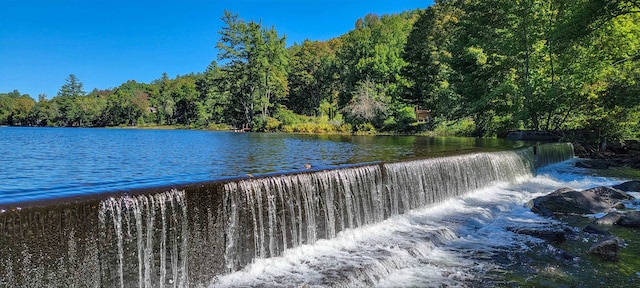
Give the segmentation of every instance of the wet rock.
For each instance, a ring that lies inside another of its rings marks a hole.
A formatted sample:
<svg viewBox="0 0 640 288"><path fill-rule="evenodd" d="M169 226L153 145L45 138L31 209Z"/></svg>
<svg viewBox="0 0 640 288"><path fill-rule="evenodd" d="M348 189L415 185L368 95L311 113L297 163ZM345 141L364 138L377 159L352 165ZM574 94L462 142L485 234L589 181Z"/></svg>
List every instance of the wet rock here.
<svg viewBox="0 0 640 288"><path fill-rule="evenodd" d="M557 244L564 242L566 239L566 231L563 230L541 229L513 228L508 228L507 230L511 231L517 234L527 235L530 236L545 240L546 241Z"/></svg>
<svg viewBox="0 0 640 288"><path fill-rule="evenodd" d="M603 186L599 186L601 187L597 187L585 190L584 192L593 192L599 196L609 200L610 203L615 204L617 201L614 200L631 200L635 198L621 190L615 188Z"/></svg>
<svg viewBox="0 0 640 288"><path fill-rule="evenodd" d="M617 212L611 212L601 218L596 220L594 224L602 225L611 226L617 223L617 222L624 217L623 213Z"/></svg>
<svg viewBox="0 0 640 288"><path fill-rule="evenodd" d="M582 229L583 232L592 234L601 235L610 236L610 233L607 231L599 228L593 225L589 224Z"/></svg>
<svg viewBox="0 0 640 288"><path fill-rule="evenodd" d="M610 209L612 204L608 198L604 198L599 195L596 190L575 191L568 188L561 188L550 194L530 200L526 205L528 207L535 213L545 216L552 216L558 214L590 214L604 212Z"/></svg>
<svg viewBox="0 0 640 288"><path fill-rule="evenodd" d="M628 227L636 228L640 228L640 211L632 211L627 213L623 214L623 216L617 223L618 225Z"/></svg>
<svg viewBox="0 0 640 288"><path fill-rule="evenodd" d="M618 202L613 205L612 204L612 208L616 209L617 210L622 210L626 208L625 204L621 202Z"/></svg>
<svg viewBox="0 0 640 288"><path fill-rule="evenodd" d="M556 260L561 261L566 263L571 262L575 262L577 258L577 257L573 255L565 250L559 248L552 245L547 245L547 252L553 256Z"/></svg>
<svg viewBox="0 0 640 288"><path fill-rule="evenodd" d="M640 181L627 181L629 182L625 182L618 185L613 186L611 187L622 191L631 192L640 192Z"/></svg>
<svg viewBox="0 0 640 288"><path fill-rule="evenodd" d="M610 261L616 261L618 257L618 251L621 244L621 240L617 237L612 237L605 239L596 243L589 248L588 253L596 256L603 260Z"/></svg>
<svg viewBox="0 0 640 288"><path fill-rule="evenodd" d="M580 168L595 169L607 169L611 167L611 163L609 161L603 160L581 160L583 161L578 161L575 165L575 166Z"/></svg>

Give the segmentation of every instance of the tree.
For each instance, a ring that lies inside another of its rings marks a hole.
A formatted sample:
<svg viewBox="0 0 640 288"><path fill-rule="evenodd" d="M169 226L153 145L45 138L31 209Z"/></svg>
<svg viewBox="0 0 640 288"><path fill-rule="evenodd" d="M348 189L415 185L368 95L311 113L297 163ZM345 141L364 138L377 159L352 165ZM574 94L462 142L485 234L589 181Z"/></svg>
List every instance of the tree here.
<svg viewBox="0 0 640 288"><path fill-rule="evenodd" d="M343 112L346 116L347 121L351 123L356 130L358 126L367 123L376 122L380 122L386 117L387 107L383 100L385 97L377 88L375 83L369 80L367 80L358 83L353 93L353 97L349 103L343 108ZM376 123L379 127L382 123Z"/></svg>
<svg viewBox="0 0 640 288"><path fill-rule="evenodd" d="M287 67L288 61L285 46L285 37L280 37L273 27L269 29L262 29L261 24L251 21L246 23L236 15L226 10L222 19L226 25L220 32L221 38L217 45L221 52L218 56L218 60L229 61L223 68L225 79L219 82L230 95L230 110L229 114L234 125L244 127L252 127L255 123L255 115L260 115L259 123L265 123L275 100L283 99L287 92Z"/></svg>
<svg viewBox="0 0 640 288"><path fill-rule="evenodd" d="M403 52L407 38L411 31L418 14L418 10L395 15L385 15L381 17L375 14L370 14L357 21L355 29L341 37L343 44L337 54L339 65L340 77L344 84L340 97L340 104L344 105L349 102L353 94L353 90L358 83L369 80L377 84L392 101L400 100L402 88L408 84L400 71L408 64L402 57Z"/></svg>
<svg viewBox="0 0 640 288"><path fill-rule="evenodd" d="M320 103L324 101L327 103L333 102L332 96L335 90L332 83L336 82L335 63L335 52L331 42L325 42L305 40L301 45L294 45L289 48L291 63L288 81L290 90L287 101L287 107L299 114L311 116L316 116L322 113L320 110Z"/></svg>
<svg viewBox="0 0 640 288"><path fill-rule="evenodd" d="M57 95L59 97L74 97L85 96L86 92L83 89L83 83L79 81L79 80L74 74L70 74L65 80L65 84L61 87Z"/></svg>
<svg viewBox="0 0 640 288"><path fill-rule="evenodd" d="M423 107L432 111L432 115L455 117L461 114L462 104L460 100L460 95L456 94L450 82L453 71L450 64L452 56L451 52L453 40L459 35L460 26L459 22L463 11L449 1L439 2L435 5L431 6L421 13L408 37L402 57L407 64L402 70L402 74L409 82L403 95L403 100L409 104Z"/></svg>
<svg viewBox="0 0 640 288"><path fill-rule="evenodd" d="M83 84L74 74L70 74L65 80L65 84L59 89L57 96L53 99L57 104L59 111L58 116L60 117L54 121L58 122L62 126L68 126L79 125L74 121L81 117L81 113L78 109L77 105L76 98L87 95L83 88Z"/></svg>
<svg viewBox="0 0 640 288"><path fill-rule="evenodd" d="M196 89L198 92L200 97L198 102L199 124L203 126L206 126L212 123L219 124L225 123L226 117L225 112L228 101L227 93L224 91L217 88L220 88L218 84L224 76L222 71L214 60L207 68L204 74L196 80Z"/></svg>
<svg viewBox="0 0 640 288"><path fill-rule="evenodd" d="M20 94L19 90L15 90L8 93L0 93L0 124L2 125L21 126L29 124L29 114L35 105L35 101L27 94Z"/></svg>

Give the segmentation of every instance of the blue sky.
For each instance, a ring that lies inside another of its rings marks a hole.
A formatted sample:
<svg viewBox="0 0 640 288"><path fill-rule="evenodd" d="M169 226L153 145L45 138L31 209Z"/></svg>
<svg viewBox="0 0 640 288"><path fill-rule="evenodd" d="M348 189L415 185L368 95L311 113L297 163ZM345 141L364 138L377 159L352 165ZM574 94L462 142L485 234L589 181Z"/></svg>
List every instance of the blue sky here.
<svg viewBox="0 0 640 288"><path fill-rule="evenodd" d="M178 75L202 72L217 56L215 45L219 38L218 33L224 23L220 20L224 10L231 10L245 20L261 20L264 26L274 26L279 33L286 35L288 45L308 39L315 40L327 40L341 35L353 29L355 21L369 13L388 14L428 7L432 0L347 0L343 1L283 0L225 0L221 1L211 0L128 0L0 0L0 92L9 92L15 89L36 99L43 92L49 99L55 96L69 74L75 74L84 85L85 91L117 87L128 79L147 83L159 78L164 71L172 78Z"/></svg>

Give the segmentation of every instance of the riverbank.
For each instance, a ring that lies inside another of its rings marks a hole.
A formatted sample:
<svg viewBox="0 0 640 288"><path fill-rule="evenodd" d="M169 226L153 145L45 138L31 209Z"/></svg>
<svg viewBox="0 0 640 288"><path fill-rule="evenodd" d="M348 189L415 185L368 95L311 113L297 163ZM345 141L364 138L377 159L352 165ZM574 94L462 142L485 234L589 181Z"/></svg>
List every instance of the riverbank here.
<svg viewBox="0 0 640 288"><path fill-rule="evenodd" d="M580 168L585 168L593 170L592 173L602 176L629 179L640 179L640 141L636 140L626 140L622 141L609 143L605 146L582 142L573 142L575 154L582 160L576 162L576 166Z"/></svg>
<svg viewBox="0 0 640 288"><path fill-rule="evenodd" d="M495 257L503 268L492 272L501 280L496 283L498 287L597 287L609 286L614 287L630 287L635 285L640 278L640 252L637 248L640 244L639 222L640 206L638 187L638 181L632 181L610 187L597 187L580 191L564 188L559 189L550 194L533 199L526 204L535 213L556 220L556 223L539 229L514 231L515 233L527 235L544 241L528 243L530 249L516 253L509 252Z"/></svg>

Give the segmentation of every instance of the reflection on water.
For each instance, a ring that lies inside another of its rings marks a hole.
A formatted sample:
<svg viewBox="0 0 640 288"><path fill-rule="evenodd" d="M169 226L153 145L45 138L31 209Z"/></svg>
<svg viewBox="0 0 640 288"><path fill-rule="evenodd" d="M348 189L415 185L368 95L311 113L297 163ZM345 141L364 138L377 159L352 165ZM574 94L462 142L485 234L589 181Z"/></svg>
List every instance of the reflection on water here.
<svg viewBox="0 0 640 288"><path fill-rule="evenodd" d="M509 149L523 144L492 139L456 138L435 138L415 136L294 135L172 130L45 128L24 128L2 127L0 134L0 205L25 201L118 190L185 183L274 172L287 172L304 170L307 163L314 169L323 169L352 164L381 161L393 161L463 153L477 151Z"/></svg>

